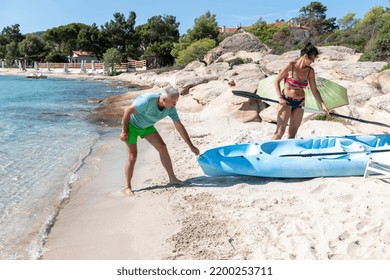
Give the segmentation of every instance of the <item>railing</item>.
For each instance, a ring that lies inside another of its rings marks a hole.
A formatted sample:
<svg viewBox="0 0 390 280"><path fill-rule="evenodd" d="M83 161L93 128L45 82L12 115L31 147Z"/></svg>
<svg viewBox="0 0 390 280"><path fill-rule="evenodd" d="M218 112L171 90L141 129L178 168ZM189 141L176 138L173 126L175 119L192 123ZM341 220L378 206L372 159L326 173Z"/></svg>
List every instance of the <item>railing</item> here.
<svg viewBox="0 0 390 280"><path fill-rule="evenodd" d="M50 63L45 62L41 63L37 63L38 70L39 69L78 69L82 70L83 68L83 64L81 63ZM123 71L146 70L146 61L144 61L130 60L129 62L125 63L116 64L114 68L115 68L116 71ZM84 64L85 70L101 70L105 69L104 67L104 63L86 63ZM108 67L105 68L108 69Z"/></svg>
<svg viewBox="0 0 390 280"><path fill-rule="evenodd" d="M128 68L133 68L138 69L138 68L140 69L145 68L146 70L146 60L141 61L133 60L129 60L128 63Z"/></svg>

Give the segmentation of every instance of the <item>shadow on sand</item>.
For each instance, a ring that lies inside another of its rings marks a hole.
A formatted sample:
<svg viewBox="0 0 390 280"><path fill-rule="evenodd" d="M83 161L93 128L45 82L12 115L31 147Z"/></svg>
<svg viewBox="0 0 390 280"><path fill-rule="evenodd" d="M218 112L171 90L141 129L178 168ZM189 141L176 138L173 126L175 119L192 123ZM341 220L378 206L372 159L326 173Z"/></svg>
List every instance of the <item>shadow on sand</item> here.
<svg viewBox="0 0 390 280"><path fill-rule="evenodd" d="M266 185L271 182L290 183L303 182L311 180L310 178L306 179L287 179L269 178L246 176L232 176L216 177L200 176L185 180L182 184L178 184L170 183L163 185L158 185L150 186L140 189L133 191L136 192L141 192L153 190L157 190L171 188L184 188L193 187L216 188L220 188L231 187L235 185L243 184L252 185Z"/></svg>

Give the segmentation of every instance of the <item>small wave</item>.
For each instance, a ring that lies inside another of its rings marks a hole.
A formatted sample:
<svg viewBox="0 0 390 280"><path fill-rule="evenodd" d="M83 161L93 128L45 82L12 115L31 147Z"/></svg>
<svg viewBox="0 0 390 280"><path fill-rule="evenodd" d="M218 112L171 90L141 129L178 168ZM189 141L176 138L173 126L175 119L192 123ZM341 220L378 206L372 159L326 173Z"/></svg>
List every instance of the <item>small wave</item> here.
<svg viewBox="0 0 390 280"><path fill-rule="evenodd" d="M32 259L41 259L43 254L45 251L44 247L51 230L54 225L58 215L60 214L60 212L69 201L72 191L72 185L78 181L80 177L78 173L82 168L85 164L88 157L92 155L93 151L93 147L95 146L99 139L99 137L95 137L87 148L85 153L81 157L79 163L75 167L73 171L68 174L67 179L64 185L64 188L62 192L59 196L60 202L58 206L55 210L53 214L49 217L44 225L43 225L39 235L40 240L38 246L33 243L30 246L30 255Z"/></svg>

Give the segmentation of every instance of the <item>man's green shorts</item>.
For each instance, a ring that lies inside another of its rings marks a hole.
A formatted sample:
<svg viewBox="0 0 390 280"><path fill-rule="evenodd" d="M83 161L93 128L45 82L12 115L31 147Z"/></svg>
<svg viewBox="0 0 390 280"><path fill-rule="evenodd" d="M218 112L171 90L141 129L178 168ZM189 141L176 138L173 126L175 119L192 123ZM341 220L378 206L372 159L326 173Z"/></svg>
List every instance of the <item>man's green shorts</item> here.
<svg viewBox="0 0 390 280"><path fill-rule="evenodd" d="M127 143L130 144L136 144L138 136L142 138L153 133L157 131L155 127L153 125L143 129L141 128L137 128L129 122L128 135Z"/></svg>

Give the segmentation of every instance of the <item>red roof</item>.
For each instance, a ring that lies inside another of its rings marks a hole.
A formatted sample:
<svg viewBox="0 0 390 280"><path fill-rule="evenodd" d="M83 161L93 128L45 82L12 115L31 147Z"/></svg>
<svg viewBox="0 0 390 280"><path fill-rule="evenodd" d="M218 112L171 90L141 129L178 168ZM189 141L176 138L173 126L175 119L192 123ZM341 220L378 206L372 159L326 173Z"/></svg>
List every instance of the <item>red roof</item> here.
<svg viewBox="0 0 390 280"><path fill-rule="evenodd" d="M218 33L234 33L240 30L244 30L249 27L247 26L238 26L233 28L223 27L219 27L218 29Z"/></svg>

